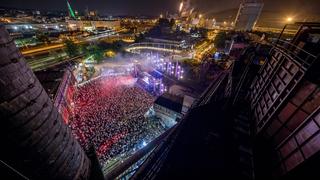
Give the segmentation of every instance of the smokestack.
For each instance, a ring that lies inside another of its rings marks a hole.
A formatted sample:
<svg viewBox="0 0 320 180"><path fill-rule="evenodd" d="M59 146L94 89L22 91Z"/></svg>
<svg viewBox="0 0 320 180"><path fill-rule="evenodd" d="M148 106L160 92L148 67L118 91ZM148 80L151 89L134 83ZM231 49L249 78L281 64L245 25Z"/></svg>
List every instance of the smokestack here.
<svg viewBox="0 0 320 180"><path fill-rule="evenodd" d="M9 35L4 26L0 26L0 115L1 123L0 136L2 144L1 160L8 165L24 176L31 179L88 179L90 175L90 161L76 139L72 136L71 131L64 122L37 78L25 62L24 58Z"/></svg>

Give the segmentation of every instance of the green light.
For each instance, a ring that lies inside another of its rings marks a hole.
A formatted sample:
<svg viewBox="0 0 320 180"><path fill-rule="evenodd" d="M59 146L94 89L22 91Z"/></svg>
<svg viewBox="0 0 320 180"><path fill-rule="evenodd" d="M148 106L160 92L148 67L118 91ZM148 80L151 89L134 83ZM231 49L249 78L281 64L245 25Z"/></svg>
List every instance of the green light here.
<svg viewBox="0 0 320 180"><path fill-rule="evenodd" d="M75 13L74 12L69 2L67 0L67 4L69 11L69 12L72 18L76 19Z"/></svg>

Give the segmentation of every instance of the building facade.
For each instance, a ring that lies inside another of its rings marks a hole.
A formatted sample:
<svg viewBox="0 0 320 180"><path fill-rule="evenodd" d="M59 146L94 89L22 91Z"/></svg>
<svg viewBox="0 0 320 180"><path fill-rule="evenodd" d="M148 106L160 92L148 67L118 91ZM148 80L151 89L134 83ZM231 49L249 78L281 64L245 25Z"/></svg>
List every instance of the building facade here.
<svg viewBox="0 0 320 180"><path fill-rule="evenodd" d="M153 107L155 112L156 117L160 119L163 126L167 127L171 127L176 124L178 119L181 119L182 115L183 103L183 98L169 94L164 94L156 99L156 100Z"/></svg>
<svg viewBox="0 0 320 180"><path fill-rule="evenodd" d="M67 22L69 30L78 30L82 31L87 30L104 29L111 29L116 30L120 28L120 20L96 20L98 21L90 20L69 20L65 21Z"/></svg>
<svg viewBox="0 0 320 180"><path fill-rule="evenodd" d="M70 117L73 115L74 111L73 97L75 93L76 89L75 91L76 80L71 70L67 69L64 74L62 78L62 80L60 84L56 94L55 93L54 104L56 108L57 106L58 111L62 116L63 119L66 124L70 123L69 122Z"/></svg>
<svg viewBox="0 0 320 180"><path fill-rule="evenodd" d="M256 24L258 20L264 5L262 2L258 2L257 0L244 0L240 5L235 21L235 30L242 31L251 31L254 27Z"/></svg>

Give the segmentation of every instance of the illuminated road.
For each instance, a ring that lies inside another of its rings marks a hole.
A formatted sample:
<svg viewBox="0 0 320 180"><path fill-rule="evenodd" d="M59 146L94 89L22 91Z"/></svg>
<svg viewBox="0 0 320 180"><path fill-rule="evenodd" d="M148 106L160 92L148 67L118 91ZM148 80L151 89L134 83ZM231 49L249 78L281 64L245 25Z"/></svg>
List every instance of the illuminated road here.
<svg viewBox="0 0 320 180"><path fill-rule="evenodd" d="M27 62L31 68L35 71L36 71L48 68L67 61L67 54L64 52L58 51L64 48L64 43L59 43L61 44L54 44L36 48L21 51L24 56L28 56L33 58L27 60ZM114 39L123 38L128 38L128 35L110 35L102 34L100 35L92 36L82 39L84 40L74 42L77 44L93 41L97 41L108 38L111 39L116 38ZM45 57L39 57L40 54L41 56L41 53L46 53L49 52L49 54Z"/></svg>
<svg viewBox="0 0 320 180"><path fill-rule="evenodd" d="M27 61L28 65L30 66L33 71L37 71L42 70L58 65L62 63L65 63L69 61L75 60L83 57L84 55L77 56L72 58L68 58L67 54L63 52L59 54L50 56L47 57L34 59Z"/></svg>
<svg viewBox="0 0 320 180"><path fill-rule="evenodd" d="M126 40L128 40L128 37L131 37L131 35L117 35L99 34L101 35L97 35L84 38L83 39L79 41L75 41L76 44L80 44L82 43L94 41L108 39L112 39L117 40L121 38L123 38ZM21 50L21 53L26 56L27 55L29 56L33 54L43 52L55 50L62 49L64 48L64 43L60 43L60 44L49 45L42 47L32 48L34 49Z"/></svg>
<svg viewBox="0 0 320 180"><path fill-rule="evenodd" d="M59 43L61 44L53 44L45 46L29 49L25 50L21 50L21 53L25 56L30 56L33 58L29 60L27 60L27 62L31 68L35 71L36 71L48 68L67 61L67 54L64 52L57 52L60 50L64 48L64 43ZM84 38L80 41L75 41L76 44L79 44L87 42L103 40L108 39L113 39L115 40L123 38L127 39L131 37L130 35L117 35L99 34L101 35L97 35ZM36 57L42 53L46 53L49 52L50 54L45 57ZM56 52L51 54L50 51L51 52Z"/></svg>
<svg viewBox="0 0 320 180"><path fill-rule="evenodd" d="M67 57L67 54L65 53L61 53L59 54L50 56L42 58L36 58L31 60L27 60L27 62L32 69L35 70L39 70L46 67L49 67L58 63Z"/></svg>
<svg viewBox="0 0 320 180"><path fill-rule="evenodd" d="M64 46L64 44L60 43L62 44L48 45L44 47L39 47L34 49L24 50L21 51L22 54L25 55L31 54L39 52L52 50L59 49L63 48Z"/></svg>

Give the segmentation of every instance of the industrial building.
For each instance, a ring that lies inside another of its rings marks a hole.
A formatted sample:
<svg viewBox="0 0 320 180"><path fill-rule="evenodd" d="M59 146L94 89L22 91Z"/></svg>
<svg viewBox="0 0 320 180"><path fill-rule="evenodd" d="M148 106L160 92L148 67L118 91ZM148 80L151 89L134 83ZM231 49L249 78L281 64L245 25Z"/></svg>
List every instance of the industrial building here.
<svg viewBox="0 0 320 180"><path fill-rule="evenodd" d="M253 29L257 22L261 13L262 9L264 4L262 2L258 2L261 0L243 0L241 4L240 5L235 21L235 25L234 29L240 31L250 31Z"/></svg>

